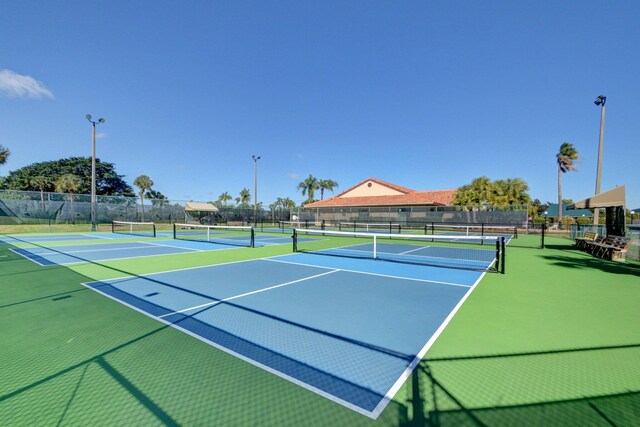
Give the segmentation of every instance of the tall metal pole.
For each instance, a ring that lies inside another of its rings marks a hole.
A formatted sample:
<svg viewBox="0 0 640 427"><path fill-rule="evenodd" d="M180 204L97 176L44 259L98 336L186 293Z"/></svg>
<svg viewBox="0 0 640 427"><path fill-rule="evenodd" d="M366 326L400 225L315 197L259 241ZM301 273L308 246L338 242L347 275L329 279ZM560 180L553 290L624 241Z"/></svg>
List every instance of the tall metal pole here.
<svg viewBox="0 0 640 427"><path fill-rule="evenodd" d="M92 125L92 147L91 170L91 231L97 231L97 220L96 197L96 123L104 123L106 119L101 118L96 122L92 120L92 116L88 113L85 117Z"/></svg>
<svg viewBox="0 0 640 427"><path fill-rule="evenodd" d="M600 124L599 143L597 165L597 174L596 181L595 194L600 194L601 182L602 161L603 153L604 130L606 103L606 97L601 95L596 99L595 104L599 106L601 105L601 115ZM598 225L599 221L599 208L595 208L594 213L594 225Z"/></svg>
<svg viewBox="0 0 640 427"><path fill-rule="evenodd" d="M96 123L92 121L92 150L91 173L91 231L97 231L96 210Z"/></svg>
<svg viewBox="0 0 640 427"><path fill-rule="evenodd" d="M257 185L257 161L261 158L260 156L252 155L252 157L254 161L254 222L257 226L257 190L258 192Z"/></svg>

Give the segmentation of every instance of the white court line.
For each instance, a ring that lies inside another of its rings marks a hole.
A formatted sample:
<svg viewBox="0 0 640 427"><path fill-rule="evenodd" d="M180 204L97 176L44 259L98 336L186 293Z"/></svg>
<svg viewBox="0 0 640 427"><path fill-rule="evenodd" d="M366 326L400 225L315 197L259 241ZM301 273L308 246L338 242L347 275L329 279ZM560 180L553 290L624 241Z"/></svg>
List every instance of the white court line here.
<svg viewBox="0 0 640 427"><path fill-rule="evenodd" d="M114 282L120 280L129 279L133 277L143 277L152 276L160 274L170 273L191 270L214 267L227 265L232 264L240 263L257 261L261 260L265 260L268 258L256 258L254 259L232 261L223 263L206 265L201 266L180 268L171 270L150 273L140 274L132 274L128 276L123 276L119 277L88 282L86 283L94 283L101 282L99 283ZM205 250L209 252L220 250L221 249L214 249L210 250ZM175 254L168 254L171 255L182 255L187 253L177 253ZM121 258L124 259L130 259L128 258ZM152 256L157 256L155 255L149 255Z"/></svg>
<svg viewBox="0 0 640 427"><path fill-rule="evenodd" d="M269 366L256 361L242 354L229 349L215 342L193 332L176 324L149 313L137 307L88 285L94 281L80 284L102 295L128 307L146 316L161 322L182 332L211 346L250 364L288 381L305 389L315 393L329 400L370 418L375 419L379 414L374 417L371 412L342 399L292 376L288 375Z"/></svg>
<svg viewBox="0 0 640 427"><path fill-rule="evenodd" d="M415 281L427 283L441 284L443 285L461 287L469 288L471 286L462 284L424 279L414 278L399 276L377 273L365 272L356 270L344 269L340 269L340 271L355 273L366 275L376 276L411 281ZM290 261L279 260L275 259L264 258L265 261L276 262L297 265L313 267L325 269L335 269L332 267L328 267L320 266L313 264L309 264ZM292 256L290 255L283 255L286 256Z"/></svg>
<svg viewBox="0 0 640 427"><path fill-rule="evenodd" d="M413 252L418 251L422 249L432 247L430 246L420 246L416 248L406 251L399 253L401 255L407 254Z"/></svg>
<svg viewBox="0 0 640 427"><path fill-rule="evenodd" d="M111 240L115 239L114 238L102 236L92 235L86 234L82 234L80 235L87 236L93 238L104 239Z"/></svg>
<svg viewBox="0 0 640 427"><path fill-rule="evenodd" d="M372 418L376 419L379 416L412 373L415 368L425 355L430 348L441 334L454 316L479 283L486 273L484 271L445 319L439 327L407 367L403 373L385 395L384 397L371 413Z"/></svg>
<svg viewBox="0 0 640 427"><path fill-rule="evenodd" d="M163 244L152 242L138 242L136 243L140 243L154 246L165 247L183 249L201 252L205 251L207 250L203 249L190 248L178 246Z"/></svg>
<svg viewBox="0 0 640 427"><path fill-rule="evenodd" d="M26 255L16 251L14 248L9 248L9 250L24 258L25 258L35 263L40 266L49 266L44 264L43 264L28 256L26 256ZM34 255L33 253L32 255Z"/></svg>
<svg viewBox="0 0 640 427"><path fill-rule="evenodd" d="M44 248L54 253L54 255L61 255L79 253L94 252L113 251L135 249L151 249L147 246L139 246L114 248L98 249L92 249L72 251L60 251L53 249L51 249L56 247L54 245L50 248ZM42 254L38 253L33 253L37 255L42 256ZM138 243L143 243L141 242L135 242Z"/></svg>
<svg viewBox="0 0 640 427"><path fill-rule="evenodd" d="M303 278L288 282L257 290L234 296L226 298L221 300L203 304L180 310L174 312L159 316L157 316L161 318L169 316L175 314L181 313L204 307L216 305L224 302L251 295L286 286L305 281L313 279L340 271L339 269L334 269L334 270Z"/></svg>

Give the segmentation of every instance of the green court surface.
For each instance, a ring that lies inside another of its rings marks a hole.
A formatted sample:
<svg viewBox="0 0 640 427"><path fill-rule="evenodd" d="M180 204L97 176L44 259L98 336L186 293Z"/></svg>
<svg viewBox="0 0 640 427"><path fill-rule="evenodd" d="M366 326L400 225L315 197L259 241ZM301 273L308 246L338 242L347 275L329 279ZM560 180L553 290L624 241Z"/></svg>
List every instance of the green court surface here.
<svg viewBox="0 0 640 427"><path fill-rule="evenodd" d="M601 260L576 250L571 240L548 237L546 250L523 247L507 247L506 274L486 274L411 376L378 418L374 420L252 365L80 285L86 282L292 253L289 244L88 263L69 266L39 266L9 250L12 246L0 243L0 424L9 426L66 425L365 426L488 426L541 425L621 426L640 425L640 263L629 261L622 263Z"/></svg>

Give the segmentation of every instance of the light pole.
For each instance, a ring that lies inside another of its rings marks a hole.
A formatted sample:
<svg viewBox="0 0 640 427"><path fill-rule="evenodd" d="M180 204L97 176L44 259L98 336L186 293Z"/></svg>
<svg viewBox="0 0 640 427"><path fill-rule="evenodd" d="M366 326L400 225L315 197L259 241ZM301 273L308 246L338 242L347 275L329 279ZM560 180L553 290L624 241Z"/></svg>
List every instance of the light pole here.
<svg viewBox="0 0 640 427"><path fill-rule="evenodd" d="M604 134L605 112L606 96L601 95L597 97L594 103L598 106L601 106L601 115L600 124L599 143L597 165L597 170L596 183L595 194L600 194L601 178L602 162L603 150ZM594 213L594 225L598 225L599 221L599 208L595 208Z"/></svg>
<svg viewBox="0 0 640 427"><path fill-rule="evenodd" d="M261 157L260 156L252 155L252 158L254 162L254 222L257 226L257 161L261 159Z"/></svg>
<svg viewBox="0 0 640 427"><path fill-rule="evenodd" d="M96 123L105 123L105 118L100 118L97 122L93 121L92 117L89 113L85 116L88 121L92 123L92 151L91 174L91 231L96 231L97 227L96 208Z"/></svg>

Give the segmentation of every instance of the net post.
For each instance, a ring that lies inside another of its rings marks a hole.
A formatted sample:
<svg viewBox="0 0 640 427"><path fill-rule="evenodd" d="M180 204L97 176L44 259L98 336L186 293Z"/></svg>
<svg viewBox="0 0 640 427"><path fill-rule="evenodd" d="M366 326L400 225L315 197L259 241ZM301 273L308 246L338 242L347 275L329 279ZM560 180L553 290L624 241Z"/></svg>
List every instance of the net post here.
<svg viewBox="0 0 640 427"><path fill-rule="evenodd" d="M546 221L546 217L545 219L545 223L543 223L541 231L541 249L544 249L545 247L545 239Z"/></svg>
<svg viewBox="0 0 640 427"><path fill-rule="evenodd" d="M377 259L377 237L374 233L373 238L373 259Z"/></svg>
<svg viewBox="0 0 640 427"><path fill-rule="evenodd" d="M297 231L294 227L292 236L293 244L293 253L298 252L297 245Z"/></svg>
<svg viewBox="0 0 640 427"><path fill-rule="evenodd" d="M504 236L501 239L500 243L501 247L501 271L500 269L501 274L505 274L505 267L506 247L506 240Z"/></svg>
<svg viewBox="0 0 640 427"><path fill-rule="evenodd" d="M255 247L255 231L253 227L252 227L250 231L250 247Z"/></svg>
<svg viewBox="0 0 640 427"><path fill-rule="evenodd" d="M176 235L176 223L173 223L173 239L176 240L177 240Z"/></svg>
<svg viewBox="0 0 640 427"><path fill-rule="evenodd" d="M158 237L157 236L156 229L156 225L154 222L152 225L153 235L154 238Z"/></svg>
<svg viewBox="0 0 640 427"><path fill-rule="evenodd" d="M481 225L481 236L482 236L486 235L484 233L484 222L482 222Z"/></svg>
<svg viewBox="0 0 640 427"><path fill-rule="evenodd" d="M325 228L325 219L322 219L321 222L321 230L323 230L324 232Z"/></svg>
<svg viewBox="0 0 640 427"><path fill-rule="evenodd" d="M112 221L111 226L112 234L115 234L115 225L114 221Z"/></svg>

